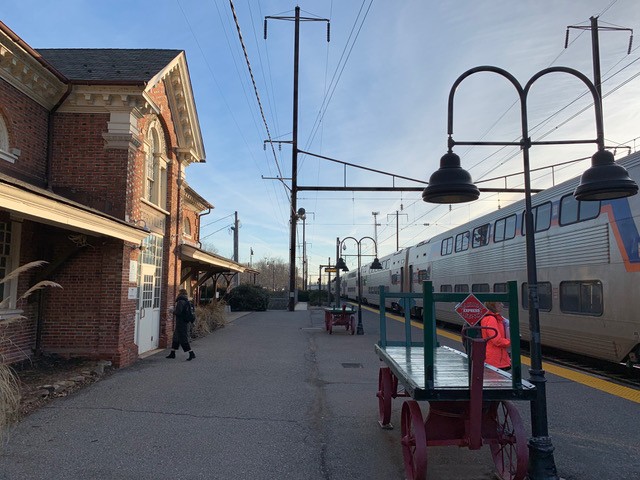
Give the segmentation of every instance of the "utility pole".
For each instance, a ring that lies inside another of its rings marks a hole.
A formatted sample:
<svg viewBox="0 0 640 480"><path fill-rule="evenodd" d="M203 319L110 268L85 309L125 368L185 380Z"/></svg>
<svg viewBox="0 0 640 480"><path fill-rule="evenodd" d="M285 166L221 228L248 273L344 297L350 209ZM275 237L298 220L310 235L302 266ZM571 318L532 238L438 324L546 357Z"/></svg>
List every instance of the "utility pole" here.
<svg viewBox="0 0 640 480"><path fill-rule="evenodd" d="M330 38L329 19L306 17L300 17L300 6L295 6L295 17L273 16L266 16L264 23L264 38L267 39L267 19L273 19L291 21L293 20L295 24L294 33L294 55L293 100L292 156L291 185L290 244L289 271L290 269L289 288L289 294L288 311L294 311L295 307L296 275L296 242L297 208L297 167L298 145L298 95L299 73L299 39L300 21L327 21L327 42Z"/></svg>
<svg viewBox="0 0 640 480"><path fill-rule="evenodd" d="M239 228L238 213L236 210L234 213L234 225L232 229L234 233L233 248L233 258L234 262L238 263L238 232ZM239 286L240 280L239 273L235 273L234 280L235 286Z"/></svg>
<svg viewBox="0 0 640 480"><path fill-rule="evenodd" d="M382 224L377 223L377 214L378 216L380 212L379 211L375 211L371 213L374 217L374 239L377 245L378 240L377 235L377 226L379 226Z"/></svg>
<svg viewBox="0 0 640 480"><path fill-rule="evenodd" d="M409 215L402 213L399 212L403 210L403 206L401 203L400 208L400 210L395 210L397 211L393 214L387 214L387 220L390 215L392 215L396 217L396 251L400 251L399 244L399 216L402 215L409 217L407 216Z"/></svg>

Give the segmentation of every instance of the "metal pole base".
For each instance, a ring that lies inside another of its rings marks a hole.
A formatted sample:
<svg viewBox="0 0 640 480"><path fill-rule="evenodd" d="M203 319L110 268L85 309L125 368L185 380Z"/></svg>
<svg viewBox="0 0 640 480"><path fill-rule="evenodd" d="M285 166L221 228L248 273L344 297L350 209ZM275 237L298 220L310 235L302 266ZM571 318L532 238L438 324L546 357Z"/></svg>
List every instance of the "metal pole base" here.
<svg viewBox="0 0 640 480"><path fill-rule="evenodd" d="M530 438L528 443L529 451L529 470L528 472L530 480L559 480L554 460L553 452L554 450L550 437L544 436L542 437L534 437Z"/></svg>
<svg viewBox="0 0 640 480"><path fill-rule="evenodd" d="M363 335L364 333L362 319L362 317L361 306L359 302L358 311L358 320L357 324L356 333L358 335Z"/></svg>

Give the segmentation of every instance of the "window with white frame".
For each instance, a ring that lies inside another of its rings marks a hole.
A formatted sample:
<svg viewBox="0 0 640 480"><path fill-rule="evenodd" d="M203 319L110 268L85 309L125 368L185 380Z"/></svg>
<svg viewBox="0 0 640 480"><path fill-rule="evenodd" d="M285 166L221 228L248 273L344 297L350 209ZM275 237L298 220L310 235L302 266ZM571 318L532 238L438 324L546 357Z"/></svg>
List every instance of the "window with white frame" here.
<svg viewBox="0 0 640 480"><path fill-rule="evenodd" d="M6 275L10 272L10 258L11 236L11 222L0 222L0 278L4 279ZM5 293L7 285L4 283L0 283L0 301L5 300Z"/></svg>
<svg viewBox="0 0 640 480"><path fill-rule="evenodd" d="M165 154L160 130L156 121L150 126L145 144L146 155L145 156L145 191L144 198L149 202L163 209L166 209L167 181L167 159Z"/></svg>
<svg viewBox="0 0 640 480"><path fill-rule="evenodd" d="M7 161L11 163L15 163L20 153L19 149L11 148L10 145L9 136L4 117L0 113L0 159Z"/></svg>
<svg viewBox="0 0 640 480"><path fill-rule="evenodd" d="M191 237L192 233L191 224L189 217L185 217L183 223L183 234L186 236Z"/></svg>
<svg viewBox="0 0 640 480"><path fill-rule="evenodd" d="M19 245L19 240L21 232L21 225L19 222L5 221L0 221L0 278L4 279L9 274L18 266ZM10 310L16 308L17 285L17 280L13 279L0 283L0 320L2 317L2 311Z"/></svg>

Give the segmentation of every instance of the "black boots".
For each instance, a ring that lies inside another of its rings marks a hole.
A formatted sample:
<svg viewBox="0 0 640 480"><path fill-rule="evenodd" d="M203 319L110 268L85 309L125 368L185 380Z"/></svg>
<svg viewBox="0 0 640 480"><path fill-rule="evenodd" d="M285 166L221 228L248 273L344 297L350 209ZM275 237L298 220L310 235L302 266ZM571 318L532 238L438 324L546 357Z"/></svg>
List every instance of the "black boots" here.
<svg viewBox="0 0 640 480"><path fill-rule="evenodd" d="M175 352L176 354L175 350L173 350L164 358L171 359L175 359L176 357ZM196 357L194 352L192 350L188 352L189 354L189 358L188 356L187 361L191 361L192 360Z"/></svg>

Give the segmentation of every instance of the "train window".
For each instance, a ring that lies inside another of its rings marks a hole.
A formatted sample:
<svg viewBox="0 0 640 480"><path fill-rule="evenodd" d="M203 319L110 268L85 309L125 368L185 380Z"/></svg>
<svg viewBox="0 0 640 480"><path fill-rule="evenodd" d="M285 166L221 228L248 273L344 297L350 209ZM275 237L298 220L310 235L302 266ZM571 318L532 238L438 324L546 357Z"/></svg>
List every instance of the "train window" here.
<svg viewBox="0 0 640 480"><path fill-rule="evenodd" d="M559 222L561 226L569 225L575 223L595 218L600 214L600 201L577 201L571 193L561 198L560 205L560 217Z"/></svg>
<svg viewBox="0 0 640 480"><path fill-rule="evenodd" d="M453 251L453 237L449 237L443 240L442 239L441 250L441 256L450 255Z"/></svg>
<svg viewBox="0 0 640 480"><path fill-rule="evenodd" d="M429 280L430 276L430 268L429 268L425 270L418 270L417 277L417 281L418 283L422 283L424 281Z"/></svg>
<svg viewBox="0 0 640 480"><path fill-rule="evenodd" d="M551 224L551 218L552 208L551 202L545 202L547 203L535 207L534 215L535 225L535 232L543 231L549 229Z"/></svg>
<svg viewBox="0 0 640 480"><path fill-rule="evenodd" d="M496 221L494 227L494 242L501 242L505 240L511 239L515 237L516 227L516 215L514 214Z"/></svg>
<svg viewBox="0 0 640 480"><path fill-rule="evenodd" d="M538 232L550 229L551 222L552 206L551 202L547 202L543 204L532 208L533 216L533 220L535 227L535 232ZM524 211L522 214L522 235L525 235L526 229Z"/></svg>
<svg viewBox="0 0 640 480"><path fill-rule="evenodd" d="M490 292L490 285L485 283L481 284L472 284L471 291L475 293L485 293Z"/></svg>
<svg viewBox="0 0 640 480"><path fill-rule="evenodd" d="M552 290L550 282L538 282L538 289L539 311L551 311L552 307ZM521 300L523 309L528 310L529 306L528 291L528 283L522 283Z"/></svg>
<svg viewBox="0 0 640 480"><path fill-rule="evenodd" d="M458 284L454 285L454 292L459 293L464 293L469 292L469 288L468 284Z"/></svg>
<svg viewBox="0 0 640 480"><path fill-rule="evenodd" d="M489 223L481 226L477 227L473 230L473 234L472 247L476 248L487 245L489 241Z"/></svg>
<svg viewBox="0 0 640 480"><path fill-rule="evenodd" d="M453 285L448 284L446 285L441 285L440 288L440 292L443 293L450 293L453 291L452 286Z"/></svg>
<svg viewBox="0 0 640 480"><path fill-rule="evenodd" d="M467 250L469 247L470 232L468 231L456 235L455 240L455 252L459 252Z"/></svg>
<svg viewBox="0 0 640 480"><path fill-rule="evenodd" d="M493 292L498 293L506 293L507 291L507 284L505 283L495 283L493 286Z"/></svg>
<svg viewBox="0 0 640 480"><path fill-rule="evenodd" d="M603 314L603 294L602 283L598 281L566 281L560 283L560 308L563 313L570 313L599 316Z"/></svg>

